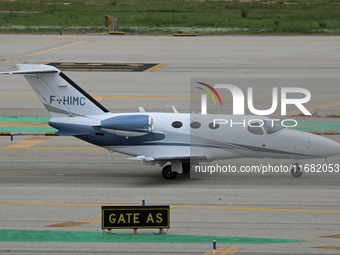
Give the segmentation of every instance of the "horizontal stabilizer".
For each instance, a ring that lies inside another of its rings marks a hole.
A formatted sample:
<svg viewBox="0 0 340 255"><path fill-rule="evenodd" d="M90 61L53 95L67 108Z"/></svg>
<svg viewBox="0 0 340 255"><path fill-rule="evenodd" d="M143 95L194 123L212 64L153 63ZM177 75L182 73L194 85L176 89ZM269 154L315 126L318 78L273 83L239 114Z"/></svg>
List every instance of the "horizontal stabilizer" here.
<svg viewBox="0 0 340 255"><path fill-rule="evenodd" d="M18 71L4 72L0 72L0 74L33 74L48 73L58 73L58 71L54 70L39 70L41 71L33 70L28 70L26 71Z"/></svg>
<svg viewBox="0 0 340 255"><path fill-rule="evenodd" d="M33 74L50 73L56 73L60 72L59 70L52 66L42 65L31 65L21 64L17 64L17 65L19 69L18 71L14 71L0 72L0 74Z"/></svg>

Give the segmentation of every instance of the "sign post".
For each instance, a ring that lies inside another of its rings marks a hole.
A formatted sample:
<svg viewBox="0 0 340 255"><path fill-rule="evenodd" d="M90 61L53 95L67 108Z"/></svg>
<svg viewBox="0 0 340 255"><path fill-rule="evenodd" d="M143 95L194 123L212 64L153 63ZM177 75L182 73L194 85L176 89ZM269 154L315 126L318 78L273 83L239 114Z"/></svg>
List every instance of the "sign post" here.
<svg viewBox="0 0 340 255"><path fill-rule="evenodd" d="M102 206L102 229L108 229L110 234L112 229L134 229L134 233L137 234L137 228L160 228L159 234L162 234L164 228L170 228L170 210L169 206Z"/></svg>
<svg viewBox="0 0 340 255"><path fill-rule="evenodd" d="M105 15L105 27L109 28L109 34L120 35L126 34L124 33L126 32L118 31L118 29L117 18L113 18L112 16Z"/></svg>
<svg viewBox="0 0 340 255"><path fill-rule="evenodd" d="M113 32L113 17L106 15L105 16L105 27L109 28L111 33L112 30Z"/></svg>

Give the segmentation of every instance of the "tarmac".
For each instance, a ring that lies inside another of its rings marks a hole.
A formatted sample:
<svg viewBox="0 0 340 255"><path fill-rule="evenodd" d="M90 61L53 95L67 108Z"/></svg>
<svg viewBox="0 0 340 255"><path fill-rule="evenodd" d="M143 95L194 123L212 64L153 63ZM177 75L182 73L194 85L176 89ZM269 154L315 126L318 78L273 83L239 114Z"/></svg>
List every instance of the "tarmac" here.
<svg viewBox="0 0 340 255"><path fill-rule="evenodd" d="M223 254L337 254L339 249L339 189L340 177L338 172L306 172L298 179L287 173L228 173L222 178L191 178L187 173L171 181L162 179L160 166L147 166L138 162L127 160L128 156L110 152L71 137L46 136L46 132L56 132L46 125L50 117L22 75L0 75L0 130L4 135L0 136L0 202L1 206L0 253L35 254L39 253L60 254L108 253L121 254L202 254L212 249L212 240L217 240L218 249L226 247ZM212 36L200 37L84 35L26 35L0 35L0 71L14 70L17 63L56 63L74 81L112 112L137 111L140 106L152 111L171 112L173 104L179 112L190 112L190 79L223 79L242 88L254 87L257 109L267 109L270 102L272 87L301 87L309 89L313 98L305 105L314 115L302 116L294 106L289 106L287 117L298 121L302 130L319 132L331 139L340 143L338 114L340 114L339 85L339 38L334 36ZM171 220L169 229L165 235L154 235L153 230L139 229L136 236L131 229L116 230L113 236L103 234L101 224L101 205L140 205L144 198L147 205L170 205ZM250 159L217 162L221 164L279 164L290 165L290 160ZM339 155L328 159L327 164L339 165ZM10 133L15 134L11 142ZM223 101L231 96L224 95Z"/></svg>

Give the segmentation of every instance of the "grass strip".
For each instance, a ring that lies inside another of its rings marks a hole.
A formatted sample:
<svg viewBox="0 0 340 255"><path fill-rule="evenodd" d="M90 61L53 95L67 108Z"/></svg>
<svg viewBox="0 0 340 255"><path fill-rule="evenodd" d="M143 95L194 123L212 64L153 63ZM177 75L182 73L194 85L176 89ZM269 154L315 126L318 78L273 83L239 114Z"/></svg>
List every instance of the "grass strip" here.
<svg viewBox="0 0 340 255"><path fill-rule="evenodd" d="M0 32L7 33L21 31L27 33L55 33L61 30L72 33L95 33L109 31L105 26L105 15L113 16L118 19L119 30L130 33L147 34L195 33L202 34L340 34L340 0L302 0L272 1L267 0L253 1L244 1L240 0L224 1L146 0L90 0L86 1L74 0L68 0L67 3L62 3L58 0L34 0L28 1L18 0L16 1L0 1Z"/></svg>

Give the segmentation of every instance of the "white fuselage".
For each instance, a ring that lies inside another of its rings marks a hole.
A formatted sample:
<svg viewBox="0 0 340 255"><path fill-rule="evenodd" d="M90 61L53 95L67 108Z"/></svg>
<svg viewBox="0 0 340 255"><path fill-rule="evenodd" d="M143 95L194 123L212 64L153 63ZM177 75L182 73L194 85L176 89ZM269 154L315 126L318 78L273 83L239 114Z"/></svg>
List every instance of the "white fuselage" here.
<svg viewBox="0 0 340 255"><path fill-rule="evenodd" d="M153 128L152 133L137 137L119 137L115 135L104 132L106 136L105 142L102 142L103 136L97 137L93 135L90 137L76 136L92 143L110 150L134 156L156 157L181 156L185 155L196 156L205 156L208 161L218 159L243 158L284 158L295 159L324 158L340 153L340 145L332 140L316 135L305 132L285 128L272 134L268 134L263 126L258 128L262 129L262 134L255 134L249 131L246 124L251 120L265 120L265 117L236 115L209 115L170 113L147 112L145 113L128 113L116 114L108 113L101 115L82 117L55 118L51 119L51 125L57 122L74 124L91 127L100 126L101 121L110 118L118 116L139 115L147 115L151 117L153 121ZM219 125L219 128L211 128L215 119L221 119L230 120L227 124ZM157 137L149 139L153 135L157 135ZM231 119L234 124L230 125ZM242 125L243 121L246 125Z"/></svg>

